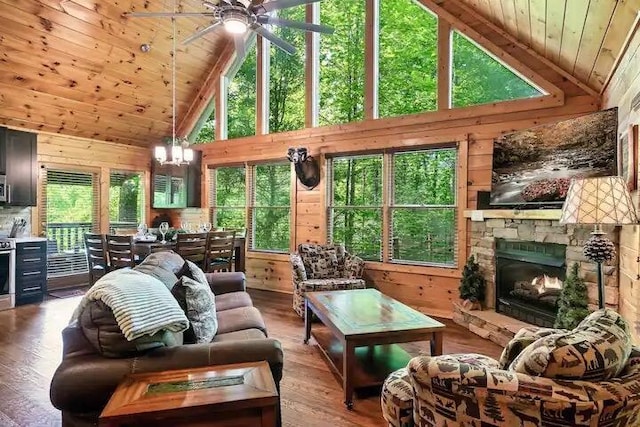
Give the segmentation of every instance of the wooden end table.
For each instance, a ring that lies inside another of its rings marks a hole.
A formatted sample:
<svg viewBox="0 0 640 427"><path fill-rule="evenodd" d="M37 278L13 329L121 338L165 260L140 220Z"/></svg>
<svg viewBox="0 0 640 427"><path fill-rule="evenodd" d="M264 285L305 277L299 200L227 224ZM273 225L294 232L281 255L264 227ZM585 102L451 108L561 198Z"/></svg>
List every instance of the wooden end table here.
<svg viewBox="0 0 640 427"><path fill-rule="evenodd" d="M172 426L184 426L255 427L276 427L277 420L278 393L268 363L258 362L129 375L117 388L101 414L99 420L99 426L118 427L128 425L151 425L155 427Z"/></svg>
<svg viewBox="0 0 640 427"><path fill-rule="evenodd" d="M353 393L355 388L380 386L391 372L406 366L411 357L406 351L396 344L417 341L431 341L431 355L442 355L442 336L445 325L374 289L312 292L306 294L305 327L304 343L307 344L311 336L311 324L314 313L327 328L314 331L313 335L330 367L342 382L344 393L344 402L349 410L353 407Z"/></svg>

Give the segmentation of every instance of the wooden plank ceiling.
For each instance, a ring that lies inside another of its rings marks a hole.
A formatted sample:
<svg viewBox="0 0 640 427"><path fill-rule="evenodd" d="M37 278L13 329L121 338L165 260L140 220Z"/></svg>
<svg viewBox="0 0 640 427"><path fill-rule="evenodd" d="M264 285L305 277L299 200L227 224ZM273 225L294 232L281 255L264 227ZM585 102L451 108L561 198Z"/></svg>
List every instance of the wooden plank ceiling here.
<svg viewBox="0 0 640 427"><path fill-rule="evenodd" d="M603 88L638 14L640 0L441 0L444 1L462 1L526 45L545 57L599 93Z"/></svg>
<svg viewBox="0 0 640 427"><path fill-rule="evenodd" d="M114 2L103 0L0 0L0 124L129 144L146 146L158 143L171 134L172 95L171 76L171 20L167 18L127 18L122 15L127 11L166 11L172 9L172 1L125 0ZM208 35L186 46L178 43L210 22L206 17L177 18L177 116L178 122L193 101L201 84L219 59L218 53L229 43L222 32ZM179 8L185 11L201 11L205 8L197 0L179 0ZM152 45L149 53L142 53L140 46L145 43Z"/></svg>

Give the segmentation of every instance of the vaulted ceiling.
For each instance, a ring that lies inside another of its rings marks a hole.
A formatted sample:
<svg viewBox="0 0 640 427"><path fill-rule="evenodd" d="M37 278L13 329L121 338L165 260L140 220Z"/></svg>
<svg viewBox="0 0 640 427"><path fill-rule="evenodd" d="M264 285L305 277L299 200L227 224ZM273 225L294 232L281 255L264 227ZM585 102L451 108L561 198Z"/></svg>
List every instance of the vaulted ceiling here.
<svg viewBox="0 0 640 427"><path fill-rule="evenodd" d="M173 0L156 1L146 0L0 0L0 124L143 146L155 144L171 134L172 111L171 76L171 20L166 18L127 18L122 13L130 11L169 11ZM597 92L602 89L637 15L640 0L430 0L446 9L482 16L486 23L553 62ZM202 108L203 99L214 90L211 83L232 54L232 44L221 31L210 34L186 46L178 44L177 61L177 121L188 114L191 107L197 104ZM183 18L177 19L178 41L209 24L208 18ZM204 11L200 0L178 0L180 11ZM151 50L145 54L140 48L142 44L150 44ZM483 24L475 30L482 31Z"/></svg>

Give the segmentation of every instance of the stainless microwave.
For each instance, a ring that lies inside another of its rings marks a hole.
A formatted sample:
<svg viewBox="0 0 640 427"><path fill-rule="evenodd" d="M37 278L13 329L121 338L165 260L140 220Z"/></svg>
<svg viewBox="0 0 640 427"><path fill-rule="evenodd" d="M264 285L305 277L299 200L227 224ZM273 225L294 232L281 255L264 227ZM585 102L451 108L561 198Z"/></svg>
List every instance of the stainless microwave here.
<svg viewBox="0 0 640 427"><path fill-rule="evenodd" d="M9 197L8 192L9 190L6 181L6 175L0 175L0 202L9 202Z"/></svg>

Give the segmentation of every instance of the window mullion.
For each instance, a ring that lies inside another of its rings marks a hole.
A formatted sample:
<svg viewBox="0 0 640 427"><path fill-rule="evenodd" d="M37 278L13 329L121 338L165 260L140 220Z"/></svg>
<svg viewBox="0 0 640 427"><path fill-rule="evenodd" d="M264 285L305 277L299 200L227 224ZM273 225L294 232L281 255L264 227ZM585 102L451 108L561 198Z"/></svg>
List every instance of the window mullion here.
<svg viewBox="0 0 640 427"><path fill-rule="evenodd" d="M382 258L383 262L388 262L391 260L393 253L393 235L390 206L393 202L393 154L389 153L385 153L383 156L382 168L383 168L382 216L383 223L382 226L382 239L381 243L382 253Z"/></svg>

